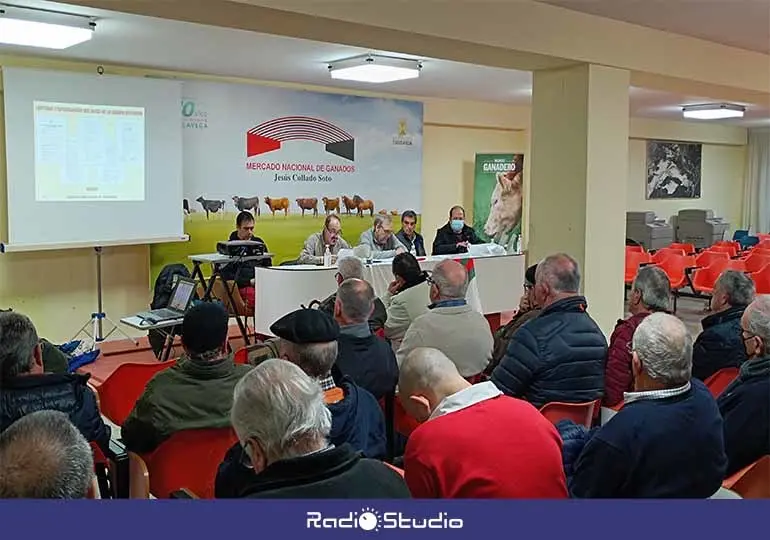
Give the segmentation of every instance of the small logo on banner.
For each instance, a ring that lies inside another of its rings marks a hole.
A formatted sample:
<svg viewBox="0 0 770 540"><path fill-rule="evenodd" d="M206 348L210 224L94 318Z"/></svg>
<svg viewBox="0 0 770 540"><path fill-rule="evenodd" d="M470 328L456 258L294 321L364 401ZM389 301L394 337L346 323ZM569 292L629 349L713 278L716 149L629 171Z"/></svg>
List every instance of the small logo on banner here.
<svg viewBox="0 0 770 540"><path fill-rule="evenodd" d="M183 99L181 104L182 122L183 129L189 129L202 130L208 128L208 112L200 108L194 100L190 99Z"/></svg>
<svg viewBox="0 0 770 540"><path fill-rule="evenodd" d="M355 140L353 136L343 129L327 121L318 118L303 116L288 116L271 119L254 127L246 133L246 150L247 158L251 158L262 154L281 149L283 141L302 140L314 142L324 145L326 152L354 162L355 150Z"/></svg>
<svg viewBox="0 0 770 540"><path fill-rule="evenodd" d="M393 145L400 146L413 146L413 138L408 132L408 125L406 119L400 119L398 123L398 133L393 138Z"/></svg>
<svg viewBox="0 0 770 540"><path fill-rule="evenodd" d="M464 525L463 520L459 518L452 518L444 511L431 516L413 516L403 512L386 512L382 513L372 507L364 507L360 512L356 511L350 512L346 515L329 516L319 512L309 511L306 515L306 529L358 529L368 532L377 532L382 529L462 529Z"/></svg>

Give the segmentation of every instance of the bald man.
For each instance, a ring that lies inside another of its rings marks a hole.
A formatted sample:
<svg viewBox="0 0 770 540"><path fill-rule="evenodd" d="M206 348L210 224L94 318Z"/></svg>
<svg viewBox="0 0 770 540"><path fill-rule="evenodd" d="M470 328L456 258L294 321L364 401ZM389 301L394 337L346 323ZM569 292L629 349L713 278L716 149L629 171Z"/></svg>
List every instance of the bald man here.
<svg viewBox="0 0 770 540"><path fill-rule="evenodd" d="M489 325L483 315L469 306L465 298L468 285L468 277L465 268L455 260L444 260L435 267L429 279L431 304L428 312L416 318L407 331L396 355L400 365L411 351L419 347L433 347L443 352L456 366L460 374L464 377L473 380L477 379L491 360L494 340Z"/></svg>
<svg viewBox="0 0 770 540"><path fill-rule="evenodd" d="M417 348L407 356L401 368L399 382L399 398L407 413L422 423L409 437L404 458L405 479L412 495L418 498L565 498L567 494L566 481L561 456L561 440L554 426L531 405L523 401L505 396L490 381L472 385L461 376L453 362L439 350L432 348Z"/></svg>
<svg viewBox="0 0 770 540"><path fill-rule="evenodd" d="M581 276L578 263L567 254L561 253L547 257L536 266L534 295L536 303L543 307L539 316L525 324L511 337L506 354L494 370L491 379L505 394L527 400L538 408L550 402L578 403L592 401L602 397L604 389L604 369L608 346L604 334L588 313L586 298L579 293Z"/></svg>

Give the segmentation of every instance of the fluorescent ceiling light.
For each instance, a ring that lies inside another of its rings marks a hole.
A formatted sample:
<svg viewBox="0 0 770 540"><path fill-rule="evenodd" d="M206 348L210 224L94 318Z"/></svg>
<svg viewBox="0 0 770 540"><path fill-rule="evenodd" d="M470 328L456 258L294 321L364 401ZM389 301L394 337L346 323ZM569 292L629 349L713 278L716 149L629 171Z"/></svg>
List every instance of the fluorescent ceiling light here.
<svg viewBox="0 0 770 540"><path fill-rule="evenodd" d="M706 120L733 118L743 118L745 111L745 107L738 105L723 103L717 104L708 104L687 106L683 107L683 115L685 118Z"/></svg>
<svg viewBox="0 0 770 540"><path fill-rule="evenodd" d="M0 43L54 49L65 49L91 39L94 33L95 23L93 19L85 16L0 4Z"/></svg>
<svg viewBox="0 0 770 540"><path fill-rule="evenodd" d="M374 83L383 83L418 78L422 67L421 61L375 55L364 55L330 63L328 67L332 79Z"/></svg>

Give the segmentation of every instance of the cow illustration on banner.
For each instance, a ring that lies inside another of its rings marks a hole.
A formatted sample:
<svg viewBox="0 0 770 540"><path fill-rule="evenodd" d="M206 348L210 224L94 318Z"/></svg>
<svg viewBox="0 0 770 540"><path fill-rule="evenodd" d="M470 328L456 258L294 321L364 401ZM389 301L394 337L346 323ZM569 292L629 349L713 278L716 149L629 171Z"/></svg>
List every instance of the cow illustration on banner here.
<svg viewBox="0 0 770 540"><path fill-rule="evenodd" d="M513 252L520 237L523 206L523 170L524 156L520 154L477 154L475 162L474 193L474 228L482 239L504 246L508 252Z"/></svg>
<svg viewBox="0 0 770 540"><path fill-rule="evenodd" d="M226 240L235 226L235 217L239 211L250 211L256 218L254 234L264 239L274 256L274 264L297 258L306 237L321 230L326 214L335 213L341 216L344 238L353 246L361 233L370 226L375 214L399 215L407 208L421 214L423 105L417 102L292 90L266 86L197 82L184 82L184 98L181 105L181 128L183 132L185 232L191 236L188 243L156 245L151 248L153 276L166 264L187 261L188 255L213 252L217 241Z"/></svg>

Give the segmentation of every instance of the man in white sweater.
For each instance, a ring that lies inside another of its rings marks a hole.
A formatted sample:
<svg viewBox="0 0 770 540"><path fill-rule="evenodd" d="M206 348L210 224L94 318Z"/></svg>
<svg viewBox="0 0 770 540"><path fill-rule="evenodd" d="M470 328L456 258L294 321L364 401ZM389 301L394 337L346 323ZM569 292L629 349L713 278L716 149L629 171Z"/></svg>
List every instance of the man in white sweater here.
<svg viewBox="0 0 770 540"><path fill-rule="evenodd" d="M493 347L493 336L488 323L484 316L467 304L465 297L468 284L467 272L461 264L453 260L445 260L437 265L429 279L431 304L428 312L416 318L407 331L397 355L399 365L413 349L420 347L431 347L441 351L454 362L462 376L469 379L481 374L491 359Z"/></svg>

